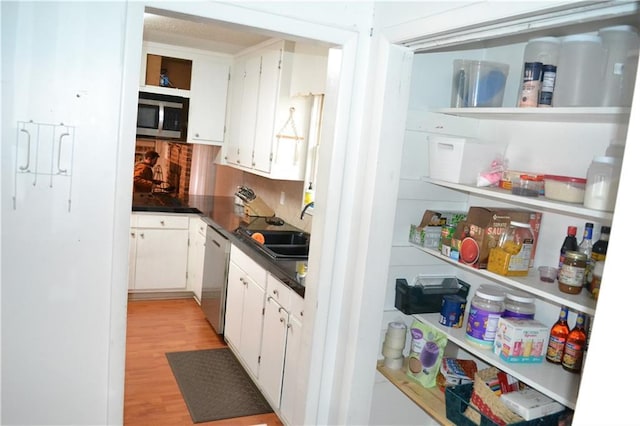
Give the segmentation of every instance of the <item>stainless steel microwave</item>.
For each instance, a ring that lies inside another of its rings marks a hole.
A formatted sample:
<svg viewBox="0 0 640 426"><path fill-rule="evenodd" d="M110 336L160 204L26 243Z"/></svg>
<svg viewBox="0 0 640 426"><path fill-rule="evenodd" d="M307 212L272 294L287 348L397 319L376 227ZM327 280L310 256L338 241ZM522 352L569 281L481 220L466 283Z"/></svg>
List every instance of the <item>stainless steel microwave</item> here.
<svg viewBox="0 0 640 426"><path fill-rule="evenodd" d="M139 92L137 123L137 136L142 137L149 137L163 139L186 140L189 100L188 98L144 92Z"/></svg>

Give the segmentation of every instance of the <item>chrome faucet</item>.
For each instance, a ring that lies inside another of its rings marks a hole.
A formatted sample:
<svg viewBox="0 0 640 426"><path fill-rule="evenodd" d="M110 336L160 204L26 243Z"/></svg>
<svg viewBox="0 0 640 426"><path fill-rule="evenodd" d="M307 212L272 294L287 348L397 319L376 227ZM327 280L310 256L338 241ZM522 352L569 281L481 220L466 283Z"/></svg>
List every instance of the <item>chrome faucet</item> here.
<svg viewBox="0 0 640 426"><path fill-rule="evenodd" d="M305 213L308 208L313 207L314 207L314 202L309 202L311 203L306 204L302 210L300 217L301 221L304 217Z"/></svg>

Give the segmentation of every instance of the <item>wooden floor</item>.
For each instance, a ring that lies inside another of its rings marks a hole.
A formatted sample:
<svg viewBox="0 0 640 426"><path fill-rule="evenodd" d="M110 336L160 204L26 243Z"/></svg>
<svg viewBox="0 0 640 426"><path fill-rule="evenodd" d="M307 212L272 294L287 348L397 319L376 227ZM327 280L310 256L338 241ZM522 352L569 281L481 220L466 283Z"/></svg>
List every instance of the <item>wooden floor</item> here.
<svg viewBox="0 0 640 426"><path fill-rule="evenodd" d="M194 425L166 358L165 352L180 351L226 347L225 343L213 330L205 318L198 304L192 299L179 299L175 300L128 301L125 381L124 426L165 426ZM273 426L283 425L275 413L202 423L197 425L236 426L264 425Z"/></svg>

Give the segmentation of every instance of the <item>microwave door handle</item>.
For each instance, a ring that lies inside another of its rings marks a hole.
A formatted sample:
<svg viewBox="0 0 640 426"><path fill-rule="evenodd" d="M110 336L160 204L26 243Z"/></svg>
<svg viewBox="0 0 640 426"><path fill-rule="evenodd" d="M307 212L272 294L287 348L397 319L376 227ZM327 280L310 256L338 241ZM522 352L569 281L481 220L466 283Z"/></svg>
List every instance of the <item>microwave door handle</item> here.
<svg viewBox="0 0 640 426"><path fill-rule="evenodd" d="M163 130L164 126L164 109L163 105L160 104L158 107L159 108L158 113L158 117L159 121L158 126L158 131L160 132Z"/></svg>

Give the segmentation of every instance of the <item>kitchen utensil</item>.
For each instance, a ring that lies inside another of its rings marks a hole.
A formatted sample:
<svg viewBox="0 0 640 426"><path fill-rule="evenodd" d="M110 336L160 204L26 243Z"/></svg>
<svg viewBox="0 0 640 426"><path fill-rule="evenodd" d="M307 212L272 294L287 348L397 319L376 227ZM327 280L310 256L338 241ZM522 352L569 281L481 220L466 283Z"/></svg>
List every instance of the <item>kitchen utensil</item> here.
<svg viewBox="0 0 640 426"><path fill-rule="evenodd" d="M275 216L275 212L259 197L255 193L252 189L244 186L240 186L236 194L245 203L244 210L246 215L256 217L271 217Z"/></svg>

